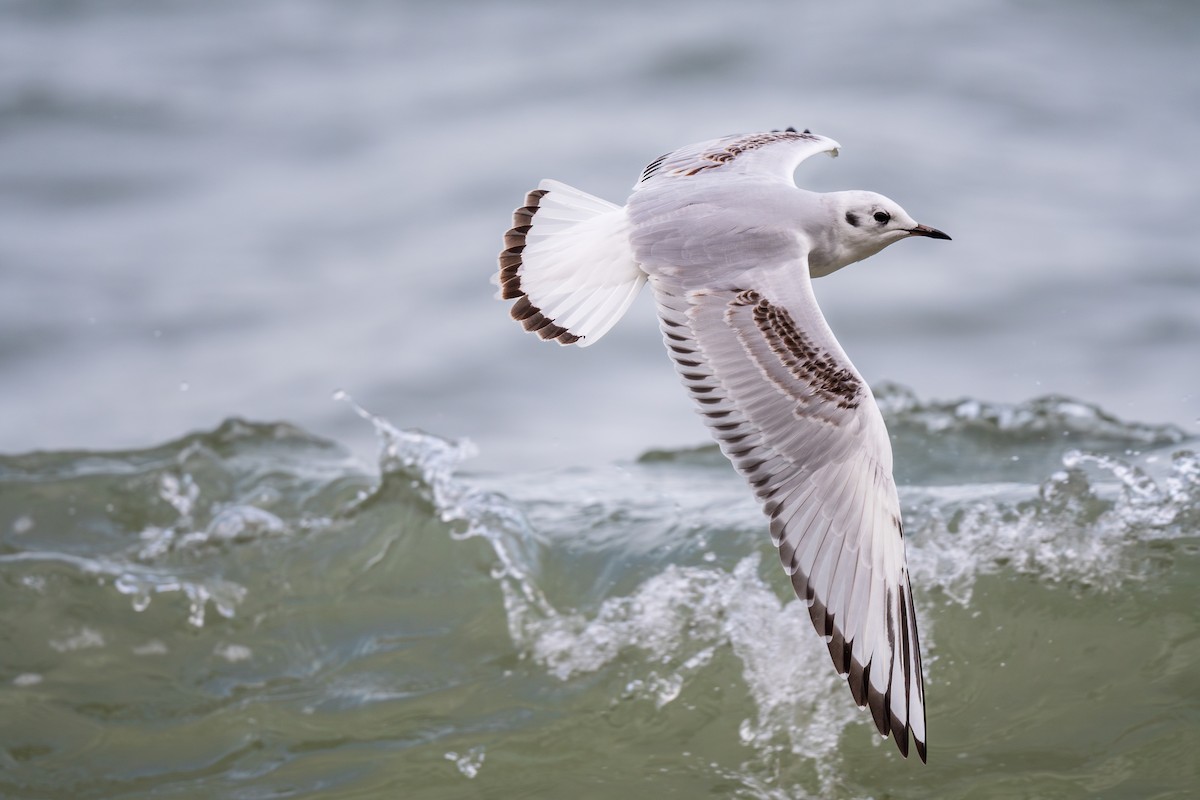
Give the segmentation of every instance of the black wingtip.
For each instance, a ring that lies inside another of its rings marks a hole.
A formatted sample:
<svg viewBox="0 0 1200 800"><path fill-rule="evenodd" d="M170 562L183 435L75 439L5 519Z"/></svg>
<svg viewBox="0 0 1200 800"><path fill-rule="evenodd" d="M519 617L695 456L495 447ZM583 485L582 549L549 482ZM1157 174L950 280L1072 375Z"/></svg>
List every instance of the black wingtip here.
<svg viewBox="0 0 1200 800"><path fill-rule="evenodd" d="M907 729L901 730L903 731L893 733L893 738L902 756L907 759L909 755L909 738L907 734Z"/></svg>

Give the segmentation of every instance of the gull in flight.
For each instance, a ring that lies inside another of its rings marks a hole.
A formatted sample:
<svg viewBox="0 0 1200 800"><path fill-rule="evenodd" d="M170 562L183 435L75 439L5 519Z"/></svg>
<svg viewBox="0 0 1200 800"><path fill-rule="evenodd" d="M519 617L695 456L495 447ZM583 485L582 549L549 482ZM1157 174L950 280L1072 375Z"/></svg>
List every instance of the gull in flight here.
<svg viewBox="0 0 1200 800"><path fill-rule="evenodd" d="M683 383L718 444L761 501L781 562L858 706L868 708L881 735L891 735L906 758L911 740L923 763L927 757L923 676L889 436L872 392L836 340L815 300L810 281L873 255L892 243L914 236L949 240L942 231L917 223L894 201L866 190L816 193L797 188L792 175L802 161L821 152L836 156L840 145L823 135L789 130L730 136L685 147L654 160L645 169L622 207L556 181L544 179L517 210L499 258L500 298L514 301L511 316L543 339L585 347L600 339L622 316L647 281L654 294L664 343Z"/></svg>

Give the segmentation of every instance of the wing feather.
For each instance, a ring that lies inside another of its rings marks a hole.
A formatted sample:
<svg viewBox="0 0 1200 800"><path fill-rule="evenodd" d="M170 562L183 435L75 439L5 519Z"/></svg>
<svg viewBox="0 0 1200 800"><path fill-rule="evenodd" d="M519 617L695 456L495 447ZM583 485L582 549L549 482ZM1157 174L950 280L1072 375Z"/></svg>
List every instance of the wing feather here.
<svg viewBox="0 0 1200 800"><path fill-rule="evenodd" d="M813 155L824 152L836 157L840 145L834 140L810 132L788 130L728 136L687 146L657 158L646 167L634 189L683 178L707 180L717 176L744 175L791 180L792 174L802 161Z"/></svg>
<svg viewBox="0 0 1200 800"><path fill-rule="evenodd" d="M904 553L898 496L891 475L892 457L887 431L871 393L834 338L812 296L806 263L756 269L737 274L719 287L684 283L671 270L650 271L665 343L681 378L725 455L750 482L770 519L771 537L798 596L806 602L815 629L825 640L835 669L846 678L856 704L869 708L879 733L892 736L905 756L911 740L925 761L925 711L919 647ZM676 163L667 158L659 170Z"/></svg>

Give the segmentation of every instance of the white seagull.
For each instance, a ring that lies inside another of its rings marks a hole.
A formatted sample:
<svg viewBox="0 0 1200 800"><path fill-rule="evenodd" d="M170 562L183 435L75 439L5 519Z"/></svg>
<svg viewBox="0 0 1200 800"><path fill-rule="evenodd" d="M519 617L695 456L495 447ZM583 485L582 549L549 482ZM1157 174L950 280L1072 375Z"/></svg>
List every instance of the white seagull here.
<svg viewBox="0 0 1200 800"><path fill-rule="evenodd" d="M543 180L516 212L499 259L500 298L513 301L512 316L542 338L586 347L601 338L622 316L647 280L653 290L665 344L681 379L718 444L760 499L784 568L858 706L869 706L880 734L893 737L906 758L911 738L923 763L927 757L923 677L889 437L871 390L839 345L815 301L810 278L822 277L908 237L951 238L939 230L919 224L891 199L866 191L814 193L796 187L792 174L804 159L822 152L836 157L840 144L823 136L792 129L726 137L681 148L648 164L623 208L554 180Z"/></svg>

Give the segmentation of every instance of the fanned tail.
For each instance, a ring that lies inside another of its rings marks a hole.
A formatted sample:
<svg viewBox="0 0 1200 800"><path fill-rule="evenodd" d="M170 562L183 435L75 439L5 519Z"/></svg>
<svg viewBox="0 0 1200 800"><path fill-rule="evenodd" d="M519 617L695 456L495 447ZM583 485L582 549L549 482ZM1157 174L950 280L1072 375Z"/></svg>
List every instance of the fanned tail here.
<svg viewBox="0 0 1200 800"><path fill-rule="evenodd" d="M515 300L511 315L542 338L585 347L600 339L625 313L648 277L633 260L624 208L556 181L544 180L526 196L525 204L514 212L513 227L507 232L499 259L500 299Z"/></svg>

